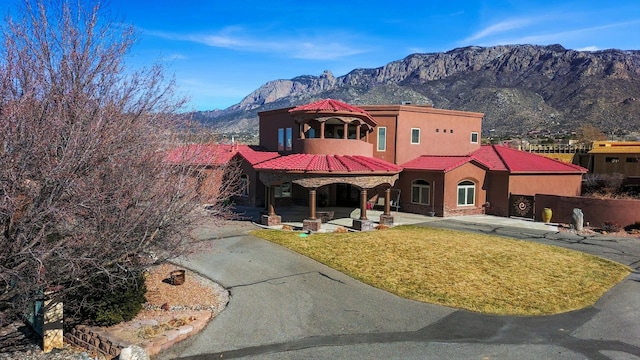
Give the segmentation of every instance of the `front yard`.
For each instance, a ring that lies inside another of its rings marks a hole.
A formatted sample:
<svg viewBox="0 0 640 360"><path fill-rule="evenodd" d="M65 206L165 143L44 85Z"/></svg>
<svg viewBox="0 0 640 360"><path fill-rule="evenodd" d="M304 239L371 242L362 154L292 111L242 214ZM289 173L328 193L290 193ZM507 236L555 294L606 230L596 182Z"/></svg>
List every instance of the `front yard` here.
<svg viewBox="0 0 640 360"><path fill-rule="evenodd" d="M357 233L320 233L302 237L296 231L258 230L251 234L281 245L314 259L363 282L406 298L489 314L530 315L554 314L583 308L593 304L609 289L628 275L631 271L624 265L590 255L557 247L487 235L412 226L398 226L390 229Z"/></svg>

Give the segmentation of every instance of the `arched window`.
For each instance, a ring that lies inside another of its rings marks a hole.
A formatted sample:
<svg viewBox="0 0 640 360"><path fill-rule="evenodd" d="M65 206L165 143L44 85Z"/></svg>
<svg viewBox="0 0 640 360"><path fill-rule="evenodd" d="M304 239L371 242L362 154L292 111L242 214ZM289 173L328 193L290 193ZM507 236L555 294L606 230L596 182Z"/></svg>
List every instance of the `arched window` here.
<svg viewBox="0 0 640 360"><path fill-rule="evenodd" d="M415 180L412 182L411 195L411 199L412 203L427 205L431 204L430 203L430 185L428 181L422 180Z"/></svg>
<svg viewBox="0 0 640 360"><path fill-rule="evenodd" d="M243 196L248 196L249 194L249 182L248 177L246 174L242 174L240 177L240 184L239 182L240 190L240 195Z"/></svg>
<svg viewBox="0 0 640 360"><path fill-rule="evenodd" d="M471 206L475 204L475 183L468 180L466 180L459 183L457 187L458 193L458 197L457 204L460 206Z"/></svg>

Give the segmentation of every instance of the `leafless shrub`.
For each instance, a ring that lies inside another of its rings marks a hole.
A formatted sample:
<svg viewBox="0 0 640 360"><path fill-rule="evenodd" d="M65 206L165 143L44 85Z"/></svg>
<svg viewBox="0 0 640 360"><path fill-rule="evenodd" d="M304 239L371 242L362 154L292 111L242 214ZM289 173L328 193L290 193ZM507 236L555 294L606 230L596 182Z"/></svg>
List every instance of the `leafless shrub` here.
<svg viewBox="0 0 640 360"><path fill-rule="evenodd" d="M165 150L180 144L179 132L190 127L174 115L186 102L175 98L173 80L165 78L160 65L136 71L125 68L124 59L137 37L134 30L113 19L103 18L99 4L89 1L68 2L63 0L25 0L16 17L7 19L2 31L3 43L0 70L0 234L0 319L24 309L25 304L40 293L55 289L55 296L63 296L77 287L91 285L94 278L110 279L95 286L110 287L136 277L150 263L178 255L190 249L189 226L193 221L193 210L200 203L209 203L224 214L225 201L237 188L233 167L228 165L229 171L206 185L217 189L204 195L193 185L193 177L206 169L205 165L195 165L186 158L182 164L168 164L164 159ZM90 304L91 293L84 298L65 302L65 314L72 316L79 307Z"/></svg>

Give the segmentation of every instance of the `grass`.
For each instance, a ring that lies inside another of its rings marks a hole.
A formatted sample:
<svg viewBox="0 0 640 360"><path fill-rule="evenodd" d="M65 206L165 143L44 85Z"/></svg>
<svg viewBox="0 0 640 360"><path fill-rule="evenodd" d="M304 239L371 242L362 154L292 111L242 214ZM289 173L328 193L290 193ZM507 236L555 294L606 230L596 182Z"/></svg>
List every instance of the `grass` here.
<svg viewBox="0 0 640 360"><path fill-rule="evenodd" d="M358 233L320 233L301 238L297 232L272 230L257 230L251 234L281 245L314 259L365 283L409 299L491 314L530 315L554 314L583 308L592 305L609 289L630 274L629 268L616 262L563 248L487 235L412 226L400 226L389 229Z"/></svg>

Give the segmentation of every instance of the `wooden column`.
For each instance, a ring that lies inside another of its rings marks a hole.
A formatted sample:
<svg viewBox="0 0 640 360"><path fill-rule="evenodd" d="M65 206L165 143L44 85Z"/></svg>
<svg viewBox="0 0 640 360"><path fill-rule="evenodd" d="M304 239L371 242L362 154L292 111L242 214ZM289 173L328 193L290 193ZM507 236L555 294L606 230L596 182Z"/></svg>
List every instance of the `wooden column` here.
<svg viewBox="0 0 640 360"><path fill-rule="evenodd" d="M271 216L276 214L274 204L275 206L275 188L272 184L269 187L269 191L268 210L268 215Z"/></svg>
<svg viewBox="0 0 640 360"><path fill-rule="evenodd" d="M391 188L387 188L386 190L385 188L385 200L384 215L390 215L390 211L391 207L390 205L391 195Z"/></svg>
<svg viewBox="0 0 640 360"><path fill-rule="evenodd" d="M315 189L311 189L310 191L309 189L309 206L310 214L309 219L311 220L315 220L316 218L316 191Z"/></svg>
<svg viewBox="0 0 640 360"><path fill-rule="evenodd" d="M325 134L325 122L323 121L324 122L320 122L320 138L324 139L325 137L324 132Z"/></svg>
<svg viewBox="0 0 640 360"><path fill-rule="evenodd" d="M367 207L367 189L363 188L360 193L360 206L361 214L359 219L362 220L367 220L366 212L367 210L366 205Z"/></svg>

